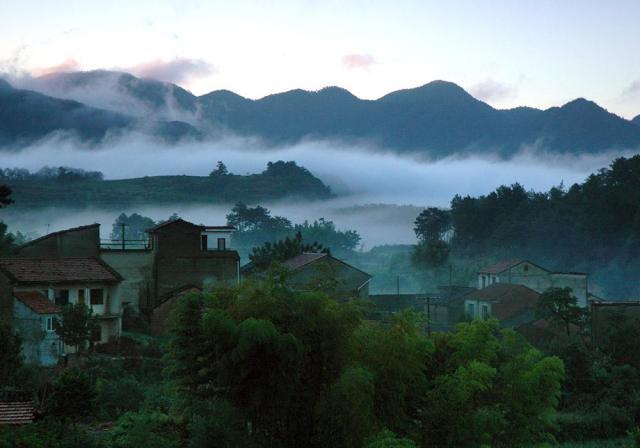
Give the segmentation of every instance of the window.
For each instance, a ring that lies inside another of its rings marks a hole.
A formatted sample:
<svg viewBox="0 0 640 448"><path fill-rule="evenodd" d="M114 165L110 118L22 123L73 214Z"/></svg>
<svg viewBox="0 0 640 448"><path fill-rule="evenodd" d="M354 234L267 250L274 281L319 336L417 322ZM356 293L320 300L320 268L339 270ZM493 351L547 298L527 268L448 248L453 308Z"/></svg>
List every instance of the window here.
<svg viewBox="0 0 640 448"><path fill-rule="evenodd" d="M527 272L529 267L528 266L526 263L523 267L523 269L526 273Z"/></svg>
<svg viewBox="0 0 640 448"><path fill-rule="evenodd" d="M482 287L483 289L486 285L486 278L483 274L482 279Z"/></svg>
<svg viewBox="0 0 640 448"><path fill-rule="evenodd" d="M468 303L467 306L467 313L469 317L474 318L475 316L475 304L473 303Z"/></svg>
<svg viewBox="0 0 640 448"><path fill-rule="evenodd" d="M489 310L488 305L483 304L481 308L482 308L482 318L483 320L487 320L489 317Z"/></svg>
<svg viewBox="0 0 640 448"><path fill-rule="evenodd" d="M45 323L45 325L46 331L50 332L54 331L53 317L47 317Z"/></svg>
<svg viewBox="0 0 640 448"><path fill-rule="evenodd" d="M203 251L207 251L208 249L208 236L206 235L201 235L201 250Z"/></svg>
<svg viewBox="0 0 640 448"><path fill-rule="evenodd" d="M78 303L85 305L85 289L78 289Z"/></svg>
<svg viewBox="0 0 640 448"><path fill-rule="evenodd" d="M90 304L93 305L103 305L103 289L91 289L90 292Z"/></svg>
<svg viewBox="0 0 640 448"><path fill-rule="evenodd" d="M495 284L496 282L496 276L492 276L492 284Z"/></svg>
<svg viewBox="0 0 640 448"><path fill-rule="evenodd" d="M218 250L226 250L226 239L224 238L218 238L217 241L217 246Z"/></svg>
<svg viewBox="0 0 640 448"><path fill-rule="evenodd" d="M56 289L54 292L55 304L60 306L64 306L68 305L69 301L69 290L67 289Z"/></svg>

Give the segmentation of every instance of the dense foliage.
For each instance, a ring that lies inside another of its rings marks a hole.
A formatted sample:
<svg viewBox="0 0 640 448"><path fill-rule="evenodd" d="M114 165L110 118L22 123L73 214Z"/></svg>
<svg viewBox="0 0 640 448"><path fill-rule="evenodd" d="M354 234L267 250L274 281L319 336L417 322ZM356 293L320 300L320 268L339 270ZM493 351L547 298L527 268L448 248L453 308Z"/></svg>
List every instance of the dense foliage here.
<svg viewBox="0 0 640 448"><path fill-rule="evenodd" d="M477 446L483 442L495 446L509 446L548 438L553 414L560 395L563 367L559 358L545 357L511 330L500 330L495 321L461 324L456 333L426 337L423 333L424 323L418 315L403 313L389 327L364 320L362 306L355 302L339 303L319 292L298 292L287 288L281 276L274 276L261 283L246 283L236 288L221 289L207 295L190 295L181 299L173 316L171 343L169 349L169 372L177 387L181 412L194 429L214 425L206 416L212 413L229 420L228 426L217 422L215 430L229 440L240 440L239 445L275 446L331 446L340 447L383 446L411 446L410 440L420 446ZM389 433L378 434L387 428L400 436L396 441Z"/></svg>
<svg viewBox="0 0 640 448"><path fill-rule="evenodd" d="M356 249L361 239L359 234L353 230L338 230L333 222L322 218L311 223L306 221L301 224L294 224L287 218L280 216L272 216L270 210L258 205L254 207L250 207L243 203L237 203L227 216L227 223L236 227L237 231L233 235L235 248L242 253L247 253L259 246L269 247L270 252L273 243L289 239L291 243L300 238L309 244L318 243L339 256L347 255Z"/></svg>
<svg viewBox="0 0 640 448"><path fill-rule="evenodd" d="M98 324L96 316L94 316L91 308L82 303L72 303L63 307L61 315L61 320L54 320L54 330L65 344L75 347L76 351L83 349L85 344L92 340L92 336L98 328Z"/></svg>
<svg viewBox="0 0 640 448"><path fill-rule="evenodd" d="M567 190L561 185L543 193L528 192L520 185L502 186L486 196L472 197L455 196L451 203L451 220L454 231L453 246L455 254L496 259L513 258L528 258L565 269L590 272L595 282L603 286L610 295L627 297L640 293L638 283L625 280L634 278L640 264L640 155L629 158L617 158L610 167L590 176L584 183L573 185Z"/></svg>

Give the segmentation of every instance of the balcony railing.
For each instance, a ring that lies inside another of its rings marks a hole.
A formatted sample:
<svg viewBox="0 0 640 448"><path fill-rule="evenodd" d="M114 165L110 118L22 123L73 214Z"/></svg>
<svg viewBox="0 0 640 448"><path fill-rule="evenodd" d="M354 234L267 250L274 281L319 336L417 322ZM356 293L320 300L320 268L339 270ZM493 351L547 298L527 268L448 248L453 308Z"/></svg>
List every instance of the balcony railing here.
<svg viewBox="0 0 640 448"><path fill-rule="evenodd" d="M100 241L100 248L104 250L150 250L152 247L150 240L104 240L104 239Z"/></svg>

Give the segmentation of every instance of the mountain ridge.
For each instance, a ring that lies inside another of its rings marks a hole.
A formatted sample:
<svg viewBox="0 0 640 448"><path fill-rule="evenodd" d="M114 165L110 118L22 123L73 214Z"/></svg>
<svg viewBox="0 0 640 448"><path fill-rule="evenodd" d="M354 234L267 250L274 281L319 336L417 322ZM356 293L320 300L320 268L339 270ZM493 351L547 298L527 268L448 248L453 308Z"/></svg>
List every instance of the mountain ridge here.
<svg viewBox="0 0 640 448"><path fill-rule="evenodd" d="M179 129L168 133L178 135L173 141L179 140L182 134L205 134L212 129L225 129L240 136L257 137L268 146L291 145L307 139L321 139L364 142L393 151L417 153L433 157L472 152L495 152L507 158L525 147L542 144L550 152L579 154L602 152L613 148L638 149L640 144L639 116L632 122L609 112L592 101L580 98L544 110L528 107L497 109L474 97L455 83L439 79L417 87L393 91L374 100L360 99L344 88L331 86L315 91L295 89L254 99L247 98L228 90L217 90L198 96L174 84L138 78L125 72L93 71L55 74L32 80L32 86L52 94L86 100L92 106L102 105L104 110L133 116L138 120L153 120L164 124L159 129ZM103 94L91 97L88 86Z"/></svg>

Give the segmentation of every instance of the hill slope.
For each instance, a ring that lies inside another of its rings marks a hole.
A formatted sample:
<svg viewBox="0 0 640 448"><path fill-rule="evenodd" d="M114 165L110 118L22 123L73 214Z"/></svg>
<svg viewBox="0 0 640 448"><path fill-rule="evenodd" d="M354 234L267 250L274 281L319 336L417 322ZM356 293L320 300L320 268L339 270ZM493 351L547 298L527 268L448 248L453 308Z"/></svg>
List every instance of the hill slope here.
<svg viewBox="0 0 640 448"><path fill-rule="evenodd" d="M307 200L326 199L333 196L329 187L304 168L298 166L293 162L279 162L269 163L266 170L261 173L249 175L193 176L178 175L172 176L154 176L139 178L117 180L45 178L29 177L16 179L0 177L0 183L9 185L13 192L11 197L15 202L11 209L23 209L62 206L108 208L116 209L136 205L148 205L206 203L232 204L237 202L256 203L272 200L294 197Z"/></svg>

